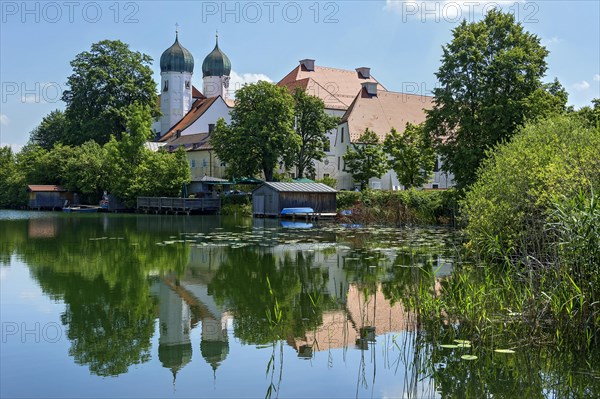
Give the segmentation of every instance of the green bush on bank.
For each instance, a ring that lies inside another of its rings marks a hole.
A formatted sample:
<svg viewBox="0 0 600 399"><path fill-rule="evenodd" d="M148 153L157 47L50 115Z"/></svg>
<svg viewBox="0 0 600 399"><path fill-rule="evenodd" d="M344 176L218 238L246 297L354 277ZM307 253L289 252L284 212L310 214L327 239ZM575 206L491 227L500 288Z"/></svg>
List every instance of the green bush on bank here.
<svg viewBox="0 0 600 399"><path fill-rule="evenodd" d="M485 257L497 260L531 254L541 257L549 246L546 224L557 197L572 198L583 192L600 189L600 168L597 163L600 158L600 131L584 126L579 119L565 116L558 116L525 126L509 143L499 146L487 160L483 162L477 181L461 203L461 212L466 222L466 232L472 247Z"/></svg>
<svg viewBox="0 0 600 399"><path fill-rule="evenodd" d="M467 223L465 230L468 239L467 248L473 251L484 264L502 266L514 279L527 287L524 300L531 305L529 313L536 319L546 319L565 324L580 332L582 337L591 337L600 333L600 280L598 276L600 261L600 208L596 194L600 188L600 129L584 126L580 120L566 116L557 116L527 125L508 143L498 147L483 164L476 182L461 203L461 213Z"/></svg>
<svg viewBox="0 0 600 399"><path fill-rule="evenodd" d="M338 211L347 210L352 210L352 219L360 223L395 224L418 223L422 224L449 223L453 220L457 206L457 194L455 190L419 190L413 189L401 191L383 191L366 189L360 192L348 191L340 191L337 195L337 205Z"/></svg>

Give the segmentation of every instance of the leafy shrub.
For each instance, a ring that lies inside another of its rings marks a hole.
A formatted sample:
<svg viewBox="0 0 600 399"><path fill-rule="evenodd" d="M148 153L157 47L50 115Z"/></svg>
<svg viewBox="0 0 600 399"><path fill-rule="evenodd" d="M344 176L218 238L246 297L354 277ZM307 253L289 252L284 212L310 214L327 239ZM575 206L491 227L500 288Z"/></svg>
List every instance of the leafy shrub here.
<svg viewBox="0 0 600 399"><path fill-rule="evenodd" d="M600 169L597 164L600 157L600 130L584 127L580 119L564 116L557 116L526 125L509 143L498 146L483 163L478 173L478 180L467 193L461 204L461 210L467 225L466 229L470 245L486 257L494 259L528 255L542 256L549 243L545 231L545 224L556 197L572 198L580 191L589 192L590 188L597 190L600 186Z"/></svg>
<svg viewBox="0 0 600 399"><path fill-rule="evenodd" d="M381 191L368 189L360 192L342 191L337 193L337 204L338 210L353 209L352 219L357 222L364 223L396 224L417 223L425 224L438 223L448 223L453 219L456 207L456 200L457 196L454 190L435 191L414 189L401 191Z"/></svg>

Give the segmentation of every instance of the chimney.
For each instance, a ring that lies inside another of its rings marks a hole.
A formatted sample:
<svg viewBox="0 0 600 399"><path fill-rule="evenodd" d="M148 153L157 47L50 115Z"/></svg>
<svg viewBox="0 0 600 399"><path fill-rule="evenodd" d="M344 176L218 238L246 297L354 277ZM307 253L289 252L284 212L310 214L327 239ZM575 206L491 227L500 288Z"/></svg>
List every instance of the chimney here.
<svg viewBox="0 0 600 399"><path fill-rule="evenodd" d="M370 67L359 67L361 68L356 68L357 73L358 73L360 78L365 79L369 79L370 77Z"/></svg>
<svg viewBox="0 0 600 399"><path fill-rule="evenodd" d="M367 93L372 96L377 96L377 87L378 83L376 82L365 82L361 84L363 85L362 86L366 91Z"/></svg>
<svg viewBox="0 0 600 399"><path fill-rule="evenodd" d="M314 71L314 67L315 61L314 59L304 59L299 61L301 66L302 67L307 71Z"/></svg>

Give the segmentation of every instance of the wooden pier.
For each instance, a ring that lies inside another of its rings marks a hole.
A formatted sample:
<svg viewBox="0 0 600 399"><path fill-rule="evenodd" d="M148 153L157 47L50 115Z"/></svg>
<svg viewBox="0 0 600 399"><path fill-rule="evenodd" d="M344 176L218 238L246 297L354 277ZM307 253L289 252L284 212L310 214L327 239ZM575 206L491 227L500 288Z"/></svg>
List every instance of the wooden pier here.
<svg viewBox="0 0 600 399"><path fill-rule="evenodd" d="M184 198L154 197L137 197L137 209L144 212L167 213L184 213L189 215L191 213L218 213L221 208L221 200L218 198L200 198L196 199Z"/></svg>

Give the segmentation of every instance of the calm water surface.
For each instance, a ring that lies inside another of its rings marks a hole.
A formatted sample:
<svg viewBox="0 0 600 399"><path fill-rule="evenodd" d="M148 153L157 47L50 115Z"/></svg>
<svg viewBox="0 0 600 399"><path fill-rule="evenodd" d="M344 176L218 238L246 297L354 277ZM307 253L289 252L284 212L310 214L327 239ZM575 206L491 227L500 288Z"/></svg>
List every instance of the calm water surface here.
<svg viewBox="0 0 600 399"><path fill-rule="evenodd" d="M274 220L210 216L81 215L53 213L0 211L1 342L1 397L320 397L342 398L365 397L431 398L491 395L518 397L525 392L535 393L530 397L552 396L543 384L545 371L537 365L522 367L528 355L498 356L476 362L460 361L460 354L432 342L427 331L415 328L417 318L402 306L402 293L416 270L441 278L451 273L456 240L451 230L371 228L320 223L312 225Z"/></svg>

